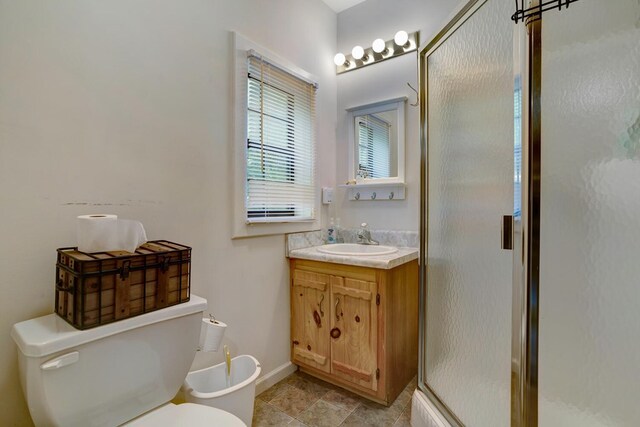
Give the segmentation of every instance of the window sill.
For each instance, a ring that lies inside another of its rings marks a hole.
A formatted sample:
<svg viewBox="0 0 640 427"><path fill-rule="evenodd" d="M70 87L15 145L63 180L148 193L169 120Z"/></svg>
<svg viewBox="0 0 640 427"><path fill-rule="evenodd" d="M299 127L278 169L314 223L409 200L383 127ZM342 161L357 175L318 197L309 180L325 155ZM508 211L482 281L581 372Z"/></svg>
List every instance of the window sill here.
<svg viewBox="0 0 640 427"><path fill-rule="evenodd" d="M232 240L244 239L254 237L262 237L267 236L282 235L290 233L295 233L313 231L319 229L320 225L320 219L316 219L314 220L309 220L290 222L258 222L242 224L242 226L236 226L232 236Z"/></svg>

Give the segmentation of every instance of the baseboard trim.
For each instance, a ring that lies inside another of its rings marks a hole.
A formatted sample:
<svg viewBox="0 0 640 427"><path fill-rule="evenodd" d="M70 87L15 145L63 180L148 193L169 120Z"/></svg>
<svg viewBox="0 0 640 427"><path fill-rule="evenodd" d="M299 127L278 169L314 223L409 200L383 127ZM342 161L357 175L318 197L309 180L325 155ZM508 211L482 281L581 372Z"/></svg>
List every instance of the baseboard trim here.
<svg viewBox="0 0 640 427"><path fill-rule="evenodd" d="M298 367L289 361L266 374L260 377L256 382L256 387L255 394L257 395L261 393L274 385L296 371Z"/></svg>

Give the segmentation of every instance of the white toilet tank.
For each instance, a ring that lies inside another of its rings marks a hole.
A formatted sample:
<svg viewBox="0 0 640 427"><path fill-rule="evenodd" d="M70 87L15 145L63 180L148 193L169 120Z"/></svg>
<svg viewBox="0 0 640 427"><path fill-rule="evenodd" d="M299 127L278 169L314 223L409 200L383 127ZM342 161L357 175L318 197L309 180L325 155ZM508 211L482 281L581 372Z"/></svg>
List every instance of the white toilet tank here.
<svg viewBox="0 0 640 427"><path fill-rule="evenodd" d="M179 389L191 366L198 344L202 314L207 304L206 300L192 294L190 301L139 316L83 331L76 329L54 314L18 323L13 326L11 334L19 349L20 380L35 426L117 426L159 406L171 400Z"/></svg>

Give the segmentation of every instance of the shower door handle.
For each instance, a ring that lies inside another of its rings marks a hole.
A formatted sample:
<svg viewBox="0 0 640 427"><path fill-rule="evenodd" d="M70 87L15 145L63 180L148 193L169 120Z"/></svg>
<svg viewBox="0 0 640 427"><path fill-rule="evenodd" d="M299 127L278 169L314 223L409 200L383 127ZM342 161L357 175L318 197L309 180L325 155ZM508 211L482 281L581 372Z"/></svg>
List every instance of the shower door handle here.
<svg viewBox="0 0 640 427"><path fill-rule="evenodd" d="M501 248L505 250L513 250L513 215L504 215L502 219L501 236Z"/></svg>

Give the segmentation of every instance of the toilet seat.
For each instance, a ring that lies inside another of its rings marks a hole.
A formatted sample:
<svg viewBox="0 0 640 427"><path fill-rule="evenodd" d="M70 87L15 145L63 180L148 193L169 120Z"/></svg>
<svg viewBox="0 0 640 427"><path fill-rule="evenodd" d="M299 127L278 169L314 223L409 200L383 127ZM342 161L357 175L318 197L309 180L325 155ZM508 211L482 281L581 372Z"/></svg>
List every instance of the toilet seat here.
<svg viewBox="0 0 640 427"><path fill-rule="evenodd" d="M239 418L232 414L223 410L207 406L190 403L186 403L177 405L169 403L146 414L124 425L127 427L211 427L215 426L226 427L247 427Z"/></svg>

